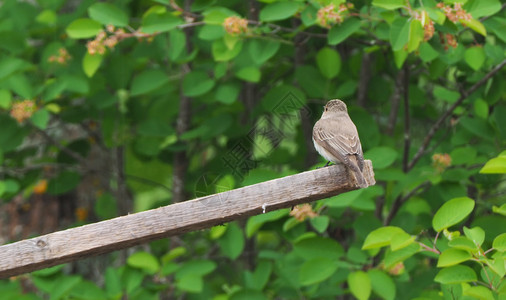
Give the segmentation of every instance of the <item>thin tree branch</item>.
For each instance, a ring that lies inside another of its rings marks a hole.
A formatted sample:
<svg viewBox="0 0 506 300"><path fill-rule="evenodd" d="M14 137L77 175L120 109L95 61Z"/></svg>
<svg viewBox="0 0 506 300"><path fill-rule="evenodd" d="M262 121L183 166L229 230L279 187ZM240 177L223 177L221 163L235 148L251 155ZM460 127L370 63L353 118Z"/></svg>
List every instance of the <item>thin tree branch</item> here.
<svg viewBox="0 0 506 300"><path fill-rule="evenodd" d="M86 160L81 155L76 152L75 152L64 146L54 139L48 134L43 130L42 130L31 123L27 123L38 133L49 143L55 146L61 151L65 153L76 160L80 163L84 165L86 165Z"/></svg>
<svg viewBox="0 0 506 300"><path fill-rule="evenodd" d="M484 84L499 71L506 65L506 59L496 66L480 80L473 85L469 89L462 92L460 98L445 112L439 118L430 129L425 138L422 144L413 158L408 165L407 171L411 170L418 161L425 153L428 147L431 140L437 131L443 123L462 102L471 94Z"/></svg>
<svg viewBox="0 0 506 300"><path fill-rule="evenodd" d="M410 198L418 192L418 191L427 187L430 185L430 181L424 181L409 192L405 195L404 196L400 195L395 199L389 212L383 223L385 226L390 224L390 223L395 216L402 205Z"/></svg>
<svg viewBox="0 0 506 300"><path fill-rule="evenodd" d="M184 190L189 162L186 151L182 150L175 153L174 154L173 191L172 197L173 203L180 202L186 200L185 190ZM179 113L177 119L176 130L178 137L189 129L191 118L191 110L192 98L185 96L181 86L180 97L180 102ZM186 49L188 53L192 53L192 47L191 40L193 32L192 28L185 28L184 33L186 37ZM189 72L191 69L190 63L181 65L181 69L183 73ZM184 0L184 9L189 12L192 0Z"/></svg>
<svg viewBox="0 0 506 300"><path fill-rule="evenodd" d="M129 179L133 180L154 186L163 188L165 190L170 194L172 193L172 190L168 187L161 183L145 178L130 174L125 173L125 177L129 178Z"/></svg>
<svg viewBox="0 0 506 300"><path fill-rule="evenodd" d="M369 84L371 77L371 66L370 68L371 60L371 53L363 53L362 58L362 64L361 64L359 80L357 96L357 101L359 106L364 107L366 106L367 92L369 89Z"/></svg>
<svg viewBox="0 0 506 300"><path fill-rule="evenodd" d="M410 128L410 122L409 99L409 65L405 63L403 69L404 69L403 84L403 89L404 111L404 143L403 166L403 170L406 174L408 171L409 154L411 141Z"/></svg>
<svg viewBox="0 0 506 300"><path fill-rule="evenodd" d="M404 69L401 69L397 74L395 81L395 88L391 98L391 103L390 110L389 119L387 127L387 134L392 135L395 129L396 122L398 114L399 106L402 90L402 85L404 74Z"/></svg>

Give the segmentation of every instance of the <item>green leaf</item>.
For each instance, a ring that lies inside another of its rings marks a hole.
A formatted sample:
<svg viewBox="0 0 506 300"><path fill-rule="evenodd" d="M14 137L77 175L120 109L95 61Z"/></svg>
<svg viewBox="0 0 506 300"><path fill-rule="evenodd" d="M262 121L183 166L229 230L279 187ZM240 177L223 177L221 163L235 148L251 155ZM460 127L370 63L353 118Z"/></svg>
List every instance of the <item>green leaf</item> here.
<svg viewBox="0 0 506 300"><path fill-rule="evenodd" d="M479 98L475 100L473 104L474 111L477 116L483 119L487 119L489 116L489 107L488 103L484 100L480 98Z"/></svg>
<svg viewBox="0 0 506 300"><path fill-rule="evenodd" d="M473 118L469 116L465 116L460 118L459 124L468 131L473 134L477 137L484 139L486 141L494 141L495 135L493 129L487 121L480 118Z"/></svg>
<svg viewBox="0 0 506 300"><path fill-rule="evenodd" d="M160 265L156 257L149 253L144 251L140 251L135 253L128 257L127 262L128 265L134 268L142 269L144 271L149 274L153 274L159 271L160 267Z"/></svg>
<svg viewBox="0 0 506 300"><path fill-rule="evenodd" d="M0 80L1 80L7 77L13 73L20 70L25 66L26 66L26 62L23 60L17 58L11 57L4 57L0 62Z"/></svg>
<svg viewBox="0 0 506 300"><path fill-rule="evenodd" d="M33 93L34 95L33 87L29 79L25 74L18 73L12 75L6 80L11 90L19 95L24 98L29 99L34 97Z"/></svg>
<svg viewBox="0 0 506 300"><path fill-rule="evenodd" d="M471 286L463 290L463 295L472 297L471 298L471 299L490 300L494 300L496 299L490 289L484 286Z"/></svg>
<svg viewBox="0 0 506 300"><path fill-rule="evenodd" d="M210 238L213 240L220 238L226 231L227 226L217 225L219 226L214 226L210 229L209 233Z"/></svg>
<svg viewBox="0 0 506 300"><path fill-rule="evenodd" d="M404 64L405 61L408 56L408 52L405 50L401 50L403 49L396 51L394 51L394 59L397 69L401 69Z"/></svg>
<svg viewBox="0 0 506 300"><path fill-rule="evenodd" d="M181 57L185 52L184 53L186 46L186 37L184 33L180 30L173 30L169 32L169 45L168 54L169 58L173 61L175 61Z"/></svg>
<svg viewBox="0 0 506 300"><path fill-rule="evenodd" d="M215 96L216 100L217 100L225 104L231 104L237 101L240 91L240 87L236 84L219 84L216 90Z"/></svg>
<svg viewBox="0 0 506 300"><path fill-rule="evenodd" d="M98 197L95 203L94 209L95 213L99 218L103 220L112 218L117 216L118 214L117 200L110 194L108 193L104 193Z"/></svg>
<svg viewBox="0 0 506 300"><path fill-rule="evenodd" d="M375 147L371 149L364 153L364 157L371 160L373 164L373 169L383 169L388 167L394 163L398 155L397 151L389 147L381 146L379 147Z"/></svg>
<svg viewBox="0 0 506 300"><path fill-rule="evenodd" d="M193 275L192 276L191 274L186 276L178 278L176 281L176 285L178 289L191 293L201 293L204 285L202 277Z"/></svg>
<svg viewBox="0 0 506 300"><path fill-rule="evenodd" d="M280 47L280 43L278 41L266 40L262 40L254 39L256 40L251 40L248 46L248 51L252 59L258 66L263 64L276 54Z"/></svg>
<svg viewBox="0 0 506 300"><path fill-rule="evenodd" d="M179 18L173 15L169 12L159 14L157 13L151 13L144 16L142 22L142 32L150 34L154 33L165 32L169 31L175 28L183 23L182 19Z"/></svg>
<svg viewBox="0 0 506 300"><path fill-rule="evenodd" d="M202 95L210 91L214 87L215 83L205 72L201 71L193 71L186 74L183 80L183 95L190 97L194 97Z"/></svg>
<svg viewBox="0 0 506 300"><path fill-rule="evenodd" d="M56 279L54 284L50 291L51 297L54 299L58 299L65 298L65 296L69 294L83 279L79 276L73 275L69 275L71 276L61 276Z"/></svg>
<svg viewBox="0 0 506 300"><path fill-rule="evenodd" d="M313 227L320 233L322 233L326 231L329 225L330 220L328 216L324 215L323 215L311 219L310 222Z"/></svg>
<svg viewBox="0 0 506 300"><path fill-rule="evenodd" d="M405 0L373 0L372 5L375 6L387 9L388 10L392 10L400 8L406 7L406 3Z"/></svg>
<svg viewBox="0 0 506 300"><path fill-rule="evenodd" d="M132 82L131 91L131 95L135 96L148 93L157 89L166 84L169 80L168 76L163 72L159 70L148 70L141 73L134 78Z"/></svg>
<svg viewBox="0 0 506 300"><path fill-rule="evenodd" d="M444 268L435 276L434 281L443 284L452 284L477 281L477 276L473 269L467 266L461 265L457 265L445 268Z"/></svg>
<svg viewBox="0 0 506 300"><path fill-rule="evenodd" d="M473 70L477 71L482 67L484 62L485 62L485 53L482 47L478 46L474 46L469 48L465 51L464 58L466 62Z"/></svg>
<svg viewBox="0 0 506 300"><path fill-rule="evenodd" d="M42 130L46 129L50 118L50 114L49 111L44 108L37 110L30 118L33 124L37 127Z"/></svg>
<svg viewBox="0 0 506 300"><path fill-rule="evenodd" d="M460 237L453 238L450 242L449 240L448 246L449 246L453 248L459 249L467 251L477 251L478 249L477 245L470 239L467 237L458 236Z"/></svg>
<svg viewBox="0 0 506 300"><path fill-rule="evenodd" d="M241 52L242 46L243 45L242 41L235 43L233 47L231 48L228 47L225 42L224 39L220 39L213 42L212 47L212 52L214 60L219 62L220 61L228 61L235 57Z"/></svg>
<svg viewBox="0 0 506 300"><path fill-rule="evenodd" d="M324 47L317 53L316 57L316 61L319 69L321 73L325 78L330 79L334 78L339 74L341 67L341 60L340 56L338 52L328 47Z"/></svg>
<svg viewBox="0 0 506 300"><path fill-rule="evenodd" d="M329 207L347 207L351 206L353 202L359 198L362 194L364 190L363 189L359 189L357 190L356 190L340 194L324 200L325 205Z"/></svg>
<svg viewBox="0 0 506 300"><path fill-rule="evenodd" d="M471 213L474 208L475 204L474 200L467 197L461 197L459 198L455 198L448 201L441 206L436 213L433 219L432 224L435 231L439 232L452 226L458 223L463 220Z"/></svg>
<svg viewBox="0 0 506 300"><path fill-rule="evenodd" d="M294 15L299 9L299 4L296 2L281 1L277 2L271 3L261 9L259 16L260 21L269 22L281 20L286 19Z"/></svg>
<svg viewBox="0 0 506 300"><path fill-rule="evenodd" d="M0 108L5 109L9 108L11 106L12 98L10 91L5 89L0 89Z"/></svg>
<svg viewBox="0 0 506 300"><path fill-rule="evenodd" d="M254 216L249 218L246 225L246 234L248 238L250 238L266 223L278 220L288 215L289 211L289 210L285 209L287 210L278 210Z"/></svg>
<svg viewBox="0 0 506 300"><path fill-rule="evenodd" d="M236 77L245 81L257 83L260 81L261 74L260 70L256 67L250 66L251 67L246 67L242 68L235 73Z"/></svg>
<svg viewBox="0 0 506 300"><path fill-rule="evenodd" d="M47 190L50 195L59 195L67 192L75 188L79 184L81 177L78 173L73 172L69 171L65 171L60 173L57 177L54 178L49 181Z"/></svg>
<svg viewBox="0 0 506 300"><path fill-rule="evenodd" d="M390 34L390 40L392 47L393 52L401 50L408 43L410 31L410 23L407 18L400 17L395 20L391 25Z"/></svg>
<svg viewBox="0 0 506 300"><path fill-rule="evenodd" d="M342 24L334 26L330 29L327 36L329 45L336 45L340 43L346 39L358 30L361 26L361 20L354 18L347 18Z"/></svg>
<svg viewBox="0 0 506 300"><path fill-rule="evenodd" d="M365 272L361 271L357 271L349 274L347 280L348 285L351 292L353 296L360 300L368 299L370 295L372 290L371 281L369 277Z"/></svg>
<svg viewBox="0 0 506 300"><path fill-rule="evenodd" d="M436 86L435 86L433 91L434 95L436 98L446 102L453 103L454 103L460 98L460 94L458 92L452 91L438 85Z"/></svg>
<svg viewBox="0 0 506 300"><path fill-rule="evenodd" d="M470 229L465 226L464 225L463 229L465 236L474 242L475 245L481 246L483 243L485 239L485 232L482 228L478 227L477 226Z"/></svg>
<svg viewBox="0 0 506 300"><path fill-rule="evenodd" d="M493 241L492 247L496 250L500 252L506 252L506 233L503 233L495 238Z"/></svg>
<svg viewBox="0 0 506 300"><path fill-rule="evenodd" d="M222 254L230 259L235 260L241 254L243 250L245 245L245 241L243 233L241 229L234 223L228 224L226 233L218 240Z"/></svg>
<svg viewBox="0 0 506 300"><path fill-rule="evenodd" d="M504 216L506 216L506 203L504 204L499 207L494 205L493 208L492 207L494 213L500 214ZM1 158L0 161L1 163Z"/></svg>
<svg viewBox="0 0 506 300"><path fill-rule="evenodd" d="M419 48L420 58L421 58L423 62L429 62L439 57L439 52L438 52L427 42L422 42Z"/></svg>
<svg viewBox="0 0 506 300"><path fill-rule="evenodd" d="M408 46L408 52L412 52L418 49L419 45L423 41L424 37L424 31L421 21L417 20L418 19L413 19L410 23L409 31Z"/></svg>
<svg viewBox="0 0 506 300"><path fill-rule="evenodd" d="M62 265L58 265L51 267L46 268L32 272L31 275L35 276L48 277L52 275L54 275L58 273L67 265L63 264L60 264Z"/></svg>
<svg viewBox="0 0 506 300"><path fill-rule="evenodd" d="M202 259L194 260L185 262L176 272L175 277L180 278L190 275L197 276L201 277L211 273L216 269L217 265L214 261Z"/></svg>
<svg viewBox="0 0 506 300"><path fill-rule="evenodd" d="M203 40L210 41L216 40L222 38L226 33L224 27L221 25L214 25L208 24L210 25L206 25L202 26L198 33L198 37Z"/></svg>
<svg viewBox="0 0 506 300"><path fill-rule="evenodd" d="M219 25L221 26L224 22L225 19L231 16L238 15L237 13L227 8L223 7L214 6L203 12L204 18L203 20L206 24Z"/></svg>
<svg viewBox="0 0 506 300"><path fill-rule="evenodd" d="M438 260L437 267L446 267L458 264L465 261L469 260L473 257L472 256L469 252L464 250L454 248L451 248L447 249L441 253Z"/></svg>
<svg viewBox="0 0 506 300"><path fill-rule="evenodd" d="M84 299L88 300L95 299L107 299L107 295L98 285L93 282L82 280L75 286L71 289L69 295L68 299ZM51 297L55 296L51 293ZM56 299L58 298L53 298Z"/></svg>
<svg viewBox="0 0 506 300"><path fill-rule="evenodd" d="M488 161L487 162L480 170L479 173L484 174L505 174L506 172L506 156L502 156L494 158L493 158Z"/></svg>
<svg viewBox="0 0 506 300"><path fill-rule="evenodd" d="M415 241L416 237L403 232L393 236L390 244L392 251L396 251L406 247L410 245Z"/></svg>
<svg viewBox="0 0 506 300"><path fill-rule="evenodd" d="M496 274L501 278L505 278L504 277L506 274L506 265L505 263L506 257L503 250L503 252L497 252L493 255L494 259L490 260L487 260L488 267ZM492 278L492 280L484 280L487 281L495 281L497 277L496 278ZM482 274L486 273L484 271L486 270L482 269ZM482 277L483 279L483 274Z"/></svg>
<svg viewBox="0 0 506 300"><path fill-rule="evenodd" d="M506 42L506 20L504 19L495 18L491 18L485 21L484 22L484 23L488 29L494 33L498 38L504 42Z"/></svg>
<svg viewBox="0 0 506 300"><path fill-rule="evenodd" d="M269 261L261 260L257 265L255 271L251 273L247 271L245 273L245 281L247 287L258 291L262 291L265 287L268 282L272 272L273 264Z"/></svg>
<svg viewBox="0 0 506 300"><path fill-rule="evenodd" d="M396 287L394 282L392 278L384 272L377 269L371 269L367 271L367 273L370 279L373 291L383 299L388 300L394 300L396 295Z"/></svg>
<svg viewBox="0 0 506 300"><path fill-rule="evenodd" d="M475 162L477 151L475 148L471 147L460 147L452 150L452 152L450 153L452 165L470 164Z"/></svg>
<svg viewBox="0 0 506 300"><path fill-rule="evenodd" d="M176 258L181 256L187 253L187 251L185 247L180 246L172 249L169 252L162 256L161 260L162 264L166 265L167 264L171 262ZM220 227L227 228L224 226L218 226Z"/></svg>
<svg viewBox="0 0 506 300"><path fill-rule="evenodd" d="M91 19L95 20L99 22L104 25L111 25L123 27L128 25L128 17L125 11L110 3L100 2L92 5L88 8L88 13Z"/></svg>
<svg viewBox="0 0 506 300"><path fill-rule="evenodd" d="M310 285L321 282L325 280L335 273L338 267L335 261L330 260L329 258L323 257L314 258L307 261L302 265L299 271L299 281L302 286Z"/></svg>
<svg viewBox="0 0 506 300"><path fill-rule="evenodd" d="M298 255L298 256L307 260L308 259L325 257L332 260L336 260L344 254L344 250L340 244L334 240L329 238L319 237L312 237L303 239L294 244L294 253Z"/></svg>
<svg viewBox="0 0 506 300"><path fill-rule="evenodd" d="M75 39L90 38L95 36L102 28L101 24L93 20L85 18L80 18L82 19L77 19L67 26L66 32L71 38Z"/></svg>
<svg viewBox="0 0 506 300"><path fill-rule="evenodd" d="M84 73L90 78L93 76L100 66L103 59L103 55L96 54L92 55L87 52L86 52L82 62L82 65Z"/></svg>
<svg viewBox="0 0 506 300"><path fill-rule="evenodd" d="M387 227L382 227L375 230L369 233L366 238L362 247L362 251L363 250L378 248L390 245L393 238L398 235L406 236L407 235L409 236L404 230L398 227L394 226L385 226Z"/></svg>
<svg viewBox="0 0 506 300"><path fill-rule="evenodd" d="M48 9L45 9L38 14L35 20L40 23L43 24L45 24L49 26L54 26L56 23L58 19L58 17L56 13L52 10Z"/></svg>
<svg viewBox="0 0 506 300"><path fill-rule="evenodd" d="M489 16L495 14L501 10L501 2L498 0L470 0L465 4L464 8L467 12L471 13L472 17L476 19L480 18L484 16Z"/></svg>
<svg viewBox="0 0 506 300"><path fill-rule="evenodd" d="M475 19L468 20L462 19L458 20L464 25L470 28L476 32L484 36L487 36L487 32L485 26L479 21Z"/></svg>

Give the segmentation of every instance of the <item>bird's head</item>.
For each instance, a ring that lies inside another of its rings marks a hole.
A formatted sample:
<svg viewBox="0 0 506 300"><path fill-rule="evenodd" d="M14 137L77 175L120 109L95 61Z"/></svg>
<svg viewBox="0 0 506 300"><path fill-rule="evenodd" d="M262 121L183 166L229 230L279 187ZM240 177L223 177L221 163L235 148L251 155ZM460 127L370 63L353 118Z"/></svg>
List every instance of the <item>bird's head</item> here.
<svg viewBox="0 0 506 300"><path fill-rule="evenodd" d="M324 113L327 112L347 112L347 108L346 104L342 101L337 99L333 100L331 100L325 105L324 109Z"/></svg>

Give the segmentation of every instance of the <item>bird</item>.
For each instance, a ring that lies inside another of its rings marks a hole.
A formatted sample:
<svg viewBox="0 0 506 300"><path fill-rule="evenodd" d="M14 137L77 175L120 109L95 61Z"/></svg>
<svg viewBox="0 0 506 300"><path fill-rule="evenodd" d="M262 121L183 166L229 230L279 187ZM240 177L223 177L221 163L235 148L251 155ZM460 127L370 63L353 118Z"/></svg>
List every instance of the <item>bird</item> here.
<svg viewBox="0 0 506 300"><path fill-rule="evenodd" d="M368 187L363 174L364 160L362 148L357 130L355 125L348 114L346 103L338 99L334 99L329 101L324 107L323 113L321 117L315 124L313 128L313 140L314 146L318 153L328 161L325 167L332 162L337 164L342 163L353 172L357 182L360 187Z"/></svg>

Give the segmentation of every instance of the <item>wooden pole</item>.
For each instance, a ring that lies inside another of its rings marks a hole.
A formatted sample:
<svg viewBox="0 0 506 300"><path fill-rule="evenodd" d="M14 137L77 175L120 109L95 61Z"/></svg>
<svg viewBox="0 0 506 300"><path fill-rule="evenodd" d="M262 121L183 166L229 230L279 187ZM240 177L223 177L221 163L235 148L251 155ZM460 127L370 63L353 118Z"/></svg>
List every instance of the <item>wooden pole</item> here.
<svg viewBox="0 0 506 300"><path fill-rule="evenodd" d="M114 251L158 239L191 231L207 228L230 221L239 219L333 196L360 188L351 173L342 164L301 173L245 187L170 205L142 212L52 233L38 237L0 246L0 279L29 272L95 255ZM368 185L374 185L375 181L371 161L366 160L364 168L364 176Z"/></svg>

